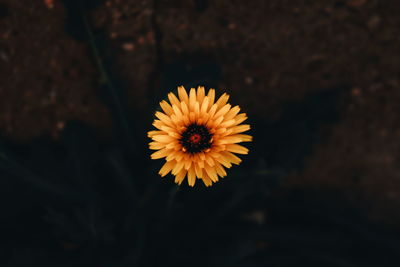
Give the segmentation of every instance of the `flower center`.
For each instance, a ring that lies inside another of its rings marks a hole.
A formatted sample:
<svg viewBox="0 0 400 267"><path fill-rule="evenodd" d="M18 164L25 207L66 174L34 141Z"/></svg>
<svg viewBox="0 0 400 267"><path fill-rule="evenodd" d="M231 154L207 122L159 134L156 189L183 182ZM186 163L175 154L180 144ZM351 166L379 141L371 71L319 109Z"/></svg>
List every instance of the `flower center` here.
<svg viewBox="0 0 400 267"><path fill-rule="evenodd" d="M201 140L201 136L198 134L194 134L189 137L189 138L191 142L195 144L200 142Z"/></svg>
<svg viewBox="0 0 400 267"><path fill-rule="evenodd" d="M189 152L190 153L198 153L203 151L211 147L211 143L212 135L207 128L203 125L191 124L186 129L181 135L180 143L181 143L185 151Z"/></svg>

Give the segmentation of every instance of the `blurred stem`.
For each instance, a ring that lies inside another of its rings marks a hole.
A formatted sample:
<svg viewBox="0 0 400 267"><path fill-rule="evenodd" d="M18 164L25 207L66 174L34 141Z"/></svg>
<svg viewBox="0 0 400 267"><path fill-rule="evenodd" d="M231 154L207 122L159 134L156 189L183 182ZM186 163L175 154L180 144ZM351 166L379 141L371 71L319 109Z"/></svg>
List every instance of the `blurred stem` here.
<svg viewBox="0 0 400 267"><path fill-rule="evenodd" d="M60 196L64 199L67 199L71 201L77 201L82 200L81 194L74 191L68 190L62 187L59 187L53 184L44 181L39 177L26 168L15 161L6 156L4 153L0 153L0 168L17 178L20 178L22 181L32 185L44 193L47 193L53 195Z"/></svg>
<svg viewBox="0 0 400 267"><path fill-rule="evenodd" d="M176 185L170 189L169 196L166 208L166 216L168 220L171 216L173 206L176 196L180 190L181 187Z"/></svg>
<svg viewBox="0 0 400 267"><path fill-rule="evenodd" d="M157 21L158 12L159 8L159 0L153 0L153 10L152 14L150 18L150 22L152 29L154 33L155 43L155 62L153 71L149 75L147 95L149 103L154 104L157 97L157 86L158 88L157 82L159 77L160 71L164 64L164 53L163 49L162 44L163 35L159 24Z"/></svg>
<svg viewBox="0 0 400 267"><path fill-rule="evenodd" d="M137 155L134 143L132 139L132 133L128 121L126 117L125 111L121 102L121 99L117 92L117 90L112 81L109 74L106 69L104 63L97 45L95 39L94 35L86 15L84 7L84 1L81 1L79 5L81 14L85 28L88 35L89 41L93 54L95 61L101 76L101 79L106 85L114 107L115 107L115 114L114 118L120 123L125 137L127 141L135 156Z"/></svg>

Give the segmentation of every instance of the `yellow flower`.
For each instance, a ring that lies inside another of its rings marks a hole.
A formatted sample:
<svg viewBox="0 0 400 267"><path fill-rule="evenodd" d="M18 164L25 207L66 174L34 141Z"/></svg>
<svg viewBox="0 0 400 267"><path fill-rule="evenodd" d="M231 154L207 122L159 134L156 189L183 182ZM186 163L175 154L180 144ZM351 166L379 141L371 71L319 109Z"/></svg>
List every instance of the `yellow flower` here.
<svg viewBox="0 0 400 267"><path fill-rule="evenodd" d="M156 112L155 116L159 119L154 120L153 124L158 130L148 132L148 136L154 141L148 143L151 150L158 150L151 155L152 159L165 158L166 162L158 173L163 177L170 172L175 176L175 183L180 185L187 175L189 185L193 187L197 179L201 179L206 186L211 186L213 182L217 182L219 178L227 175L224 168L230 168L234 164L238 165L242 160L232 153L243 154L248 154L248 149L236 143L252 141L252 137L241 133L250 130L250 124L240 124L248 118L245 113L239 113L239 106L232 107L227 102L230 96L225 93L214 103L215 97L215 90L211 88L206 96L204 87L190 88L189 96L182 85L178 90L179 99L172 93L168 94L169 103L165 100L159 103L164 112Z"/></svg>

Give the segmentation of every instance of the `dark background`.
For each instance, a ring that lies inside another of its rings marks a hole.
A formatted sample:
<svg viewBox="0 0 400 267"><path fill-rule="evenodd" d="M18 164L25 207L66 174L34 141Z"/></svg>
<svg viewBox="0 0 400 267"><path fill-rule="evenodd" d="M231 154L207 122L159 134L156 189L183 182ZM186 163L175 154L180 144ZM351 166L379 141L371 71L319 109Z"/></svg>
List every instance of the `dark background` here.
<svg viewBox="0 0 400 267"><path fill-rule="evenodd" d="M106 1L48 0L0 0L0 266L320 266L399 266L400 180L400 15L400 2L396 0L247 0L172 0L110 0ZM249 116L254 141L248 145L251 153L243 157L243 163L229 170L228 176L209 189L199 183L193 188L175 185L170 175L162 179L156 174L163 161L150 161L146 132L152 129L151 123L159 102L178 86L195 87L199 85L216 88L218 93L229 92L232 104L238 104Z"/></svg>

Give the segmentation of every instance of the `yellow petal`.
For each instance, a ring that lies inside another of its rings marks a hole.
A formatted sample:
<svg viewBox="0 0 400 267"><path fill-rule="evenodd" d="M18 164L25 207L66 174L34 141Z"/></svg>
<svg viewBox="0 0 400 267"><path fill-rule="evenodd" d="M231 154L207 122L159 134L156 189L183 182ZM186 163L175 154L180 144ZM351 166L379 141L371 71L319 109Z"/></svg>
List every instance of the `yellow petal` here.
<svg viewBox="0 0 400 267"><path fill-rule="evenodd" d="M226 150L234 153L243 154L248 154L248 149L240 145L234 144L227 144L226 146Z"/></svg>
<svg viewBox="0 0 400 267"><path fill-rule="evenodd" d="M186 102L181 102L181 106L182 114L186 115L189 114L189 109Z"/></svg>
<svg viewBox="0 0 400 267"><path fill-rule="evenodd" d="M201 160L197 162L200 168L204 168L204 161Z"/></svg>
<svg viewBox="0 0 400 267"><path fill-rule="evenodd" d="M195 168L195 171L196 175L198 178L202 178L203 174L202 176L202 169L198 164L194 164Z"/></svg>
<svg viewBox="0 0 400 267"><path fill-rule="evenodd" d="M208 165L213 166L214 166L214 161L212 157L211 156L207 156L206 155L205 160L208 164Z"/></svg>
<svg viewBox="0 0 400 267"><path fill-rule="evenodd" d="M168 149L179 150L181 145L176 141L175 142L167 143L169 144L164 144L164 146Z"/></svg>
<svg viewBox="0 0 400 267"><path fill-rule="evenodd" d="M179 106L175 105L172 106L172 107L174 111L174 114L178 117L176 118L181 119L183 115L179 107L180 105Z"/></svg>
<svg viewBox="0 0 400 267"><path fill-rule="evenodd" d="M233 128L228 128L225 132L221 134L221 138L227 136L231 135L233 130L231 129Z"/></svg>
<svg viewBox="0 0 400 267"><path fill-rule="evenodd" d="M226 147L226 146L222 144L218 144L215 142L214 142L212 150L214 152L220 154L219 152L222 151L224 151Z"/></svg>
<svg viewBox="0 0 400 267"><path fill-rule="evenodd" d="M234 125L236 121L234 119L228 120L227 121L225 117L224 120L219 126L220 127L222 127L226 128L230 127Z"/></svg>
<svg viewBox="0 0 400 267"><path fill-rule="evenodd" d="M173 132L177 133L177 129L169 126L163 125L160 126L160 127L162 131L168 134L170 133L168 132Z"/></svg>
<svg viewBox="0 0 400 267"><path fill-rule="evenodd" d="M180 101L178 99L175 95L176 94L170 93L168 95L169 100L172 106L173 105L179 105Z"/></svg>
<svg viewBox="0 0 400 267"><path fill-rule="evenodd" d="M215 152L213 150L209 151L206 155L206 156L210 156L214 158L216 158L220 157L220 154L216 152Z"/></svg>
<svg viewBox="0 0 400 267"><path fill-rule="evenodd" d="M189 168L188 173L188 182L189 186L193 187L194 186L196 181L196 177L194 167L193 165Z"/></svg>
<svg viewBox="0 0 400 267"><path fill-rule="evenodd" d="M156 141L163 143L167 143L172 142L176 140L177 139L168 135L156 135L152 136L152 138L155 142Z"/></svg>
<svg viewBox="0 0 400 267"><path fill-rule="evenodd" d="M214 116L215 114L215 113L217 110L218 106L215 104L213 105L212 105L208 113L210 117L211 120Z"/></svg>
<svg viewBox="0 0 400 267"><path fill-rule="evenodd" d="M217 161L227 168L230 168L232 165L229 160L225 157L223 156L219 156L221 157L216 158Z"/></svg>
<svg viewBox="0 0 400 267"><path fill-rule="evenodd" d="M232 134L244 132L250 130L250 125L246 124L242 124L244 125L240 125L232 127Z"/></svg>
<svg viewBox="0 0 400 267"><path fill-rule="evenodd" d="M221 124L220 127L221 128L219 128L213 132L213 133L217 135L221 135L227 131L226 127L225 129Z"/></svg>
<svg viewBox="0 0 400 267"><path fill-rule="evenodd" d="M157 151L152 154L151 153L151 158L154 159L159 159L167 156L170 151L170 150L164 148L164 149Z"/></svg>
<svg viewBox="0 0 400 267"><path fill-rule="evenodd" d="M167 146L166 145L165 143L154 142L150 142L149 145L150 149L155 150L159 150Z"/></svg>
<svg viewBox="0 0 400 267"><path fill-rule="evenodd" d="M216 103L218 107L219 108L223 107L227 102L229 98L229 95L225 93L218 99L218 101Z"/></svg>
<svg viewBox="0 0 400 267"><path fill-rule="evenodd" d="M156 112L155 115L159 120L168 125L173 126L172 122L169 116L168 116L161 112Z"/></svg>
<svg viewBox="0 0 400 267"><path fill-rule="evenodd" d="M212 127L216 127L220 125L220 124L223 120L224 119L223 116L221 116L213 120L209 120L206 125L206 126L211 128Z"/></svg>
<svg viewBox="0 0 400 267"><path fill-rule="evenodd" d="M154 120L152 124L154 127L160 130L162 130L161 128L162 126L166 126L166 124L159 120ZM164 132L160 133L163 134L167 134Z"/></svg>
<svg viewBox="0 0 400 267"><path fill-rule="evenodd" d="M209 104L208 108L210 108L214 105L215 95L215 91L214 89L210 89L207 96L208 96L209 100Z"/></svg>
<svg viewBox="0 0 400 267"><path fill-rule="evenodd" d="M189 115L190 114L187 114L182 117L182 122L183 120L184 125L186 125L190 124Z"/></svg>
<svg viewBox="0 0 400 267"><path fill-rule="evenodd" d="M207 122L209 117L207 113L201 113L201 112L200 110L200 115L197 121L197 122L199 125L203 125L207 123L205 122Z"/></svg>
<svg viewBox="0 0 400 267"><path fill-rule="evenodd" d="M253 138L252 137L252 136L244 134L237 134L234 136L236 136L242 139L242 142L251 142Z"/></svg>
<svg viewBox="0 0 400 267"><path fill-rule="evenodd" d="M177 155L175 159L177 161L182 161L183 157L184 157L184 153L183 153L179 150Z"/></svg>
<svg viewBox="0 0 400 267"><path fill-rule="evenodd" d="M166 160L166 161L170 161L174 159L175 159L175 158L177 155L178 151L171 150L169 154L167 155Z"/></svg>
<svg viewBox="0 0 400 267"><path fill-rule="evenodd" d="M174 114L172 116L171 114L171 119L175 126L176 127L180 128L178 127L182 126L183 122L182 117L179 118L179 117Z"/></svg>
<svg viewBox="0 0 400 267"><path fill-rule="evenodd" d="M166 162L160 170L159 173L162 177L166 176L172 169L175 166L176 162L174 161L169 161L171 162Z"/></svg>
<svg viewBox="0 0 400 267"><path fill-rule="evenodd" d="M171 106L167 101L164 100L160 102L160 105L165 114L168 115L168 116L172 114L173 110Z"/></svg>
<svg viewBox="0 0 400 267"><path fill-rule="evenodd" d="M200 161L201 161L199 154L202 152L195 154L192 155L192 160L193 164L195 164Z"/></svg>
<svg viewBox="0 0 400 267"><path fill-rule="evenodd" d="M194 107L196 100L196 92L194 88L192 88L190 89L189 98L189 109L190 111L194 111Z"/></svg>
<svg viewBox="0 0 400 267"><path fill-rule="evenodd" d="M231 106L230 104L227 104L225 105L220 109L218 111L215 115L215 117L223 116L230 110Z"/></svg>
<svg viewBox="0 0 400 267"><path fill-rule="evenodd" d="M240 109L240 107L238 106L233 107L227 114L226 113L225 120L229 120L234 119L237 114L239 113Z"/></svg>
<svg viewBox="0 0 400 267"><path fill-rule="evenodd" d="M202 180L206 187L208 187L212 185L212 181L211 180L208 176L207 173L204 173L202 179Z"/></svg>
<svg viewBox="0 0 400 267"><path fill-rule="evenodd" d="M228 174L226 172L220 163L216 162L215 163L215 169L218 175L222 177L224 177Z"/></svg>
<svg viewBox="0 0 400 267"><path fill-rule="evenodd" d="M205 96L201 105L200 111L203 115L204 114L207 112L209 104L209 97L207 96Z"/></svg>
<svg viewBox="0 0 400 267"><path fill-rule="evenodd" d="M180 186L185 177L187 172L185 169L182 169L175 177L175 183L179 184Z"/></svg>
<svg viewBox="0 0 400 267"><path fill-rule="evenodd" d="M183 86L179 86L178 89L178 94L180 101L182 101L188 103L188 95L184 87Z"/></svg>
<svg viewBox="0 0 400 267"><path fill-rule="evenodd" d="M189 117L189 121L193 123L195 122L196 118L195 113L194 112L190 112Z"/></svg>
<svg viewBox="0 0 400 267"><path fill-rule="evenodd" d="M218 145L223 144L231 144L238 143L242 142L242 139L238 137L234 136L227 136L223 137L219 140L214 143Z"/></svg>
<svg viewBox="0 0 400 267"><path fill-rule="evenodd" d="M179 140L181 137L181 135L175 132L171 131L167 133L169 134L168 135L175 138L175 139Z"/></svg>
<svg viewBox="0 0 400 267"><path fill-rule="evenodd" d="M202 86L198 86L197 91L197 100L199 103L203 103L202 102L205 96L205 88Z"/></svg>
<svg viewBox="0 0 400 267"><path fill-rule="evenodd" d="M200 160L204 161L206 158L205 153L203 152L201 152L197 154L199 156Z"/></svg>
<svg viewBox="0 0 400 267"><path fill-rule="evenodd" d="M199 102L196 101L194 106L195 120L197 121L199 119L200 115L200 109Z"/></svg>
<svg viewBox="0 0 400 267"><path fill-rule="evenodd" d="M205 169L206 172L212 181L214 182L218 181L218 177L215 169L212 167L206 164L204 169Z"/></svg>
<svg viewBox="0 0 400 267"><path fill-rule="evenodd" d="M150 137L150 138L155 135L166 134L165 132L161 131L149 131L148 133L148 137Z"/></svg>
<svg viewBox="0 0 400 267"><path fill-rule="evenodd" d="M247 119L247 117L246 113L242 113L238 115L234 118L236 122L235 125L237 125L241 123Z"/></svg>
<svg viewBox="0 0 400 267"><path fill-rule="evenodd" d="M174 161L176 162L176 163L173 169L172 170L172 174L177 175L183 168L184 164L185 163L181 161L179 162Z"/></svg>
<svg viewBox="0 0 400 267"><path fill-rule="evenodd" d="M191 167L192 161L191 159L184 159L185 165L185 169L187 170Z"/></svg>
<svg viewBox="0 0 400 267"><path fill-rule="evenodd" d="M240 164L242 160L233 154L229 152L225 151L221 152L222 156L234 164L238 165Z"/></svg>

